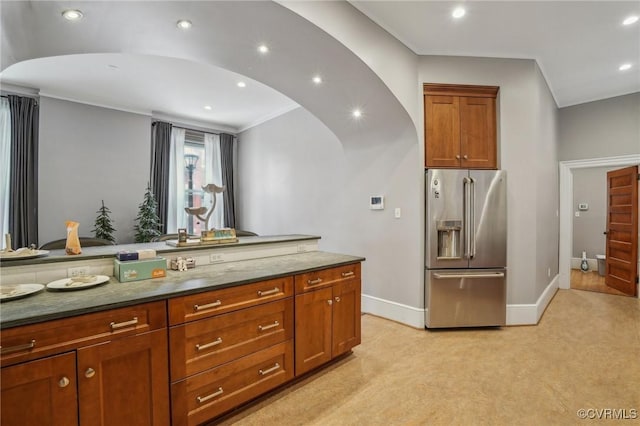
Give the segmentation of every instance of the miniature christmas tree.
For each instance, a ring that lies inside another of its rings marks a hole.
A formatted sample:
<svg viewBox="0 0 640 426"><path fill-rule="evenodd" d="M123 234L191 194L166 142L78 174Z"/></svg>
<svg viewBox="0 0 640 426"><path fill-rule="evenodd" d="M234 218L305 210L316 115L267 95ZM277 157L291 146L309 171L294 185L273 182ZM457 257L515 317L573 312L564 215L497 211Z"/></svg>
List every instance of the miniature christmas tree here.
<svg viewBox="0 0 640 426"><path fill-rule="evenodd" d="M102 207L97 211L98 215L95 221L94 227L93 231L96 238L99 238L107 240L115 244L116 240L113 234L116 230L113 226L113 222L110 217L111 211L104 205L104 201L102 199Z"/></svg>
<svg viewBox="0 0 640 426"><path fill-rule="evenodd" d="M143 203L139 205L139 212L136 218L137 223L134 228L136 232L135 237L135 242L138 243L150 242L155 237L160 235L159 229L161 225L157 212L157 203L148 183L146 190Z"/></svg>

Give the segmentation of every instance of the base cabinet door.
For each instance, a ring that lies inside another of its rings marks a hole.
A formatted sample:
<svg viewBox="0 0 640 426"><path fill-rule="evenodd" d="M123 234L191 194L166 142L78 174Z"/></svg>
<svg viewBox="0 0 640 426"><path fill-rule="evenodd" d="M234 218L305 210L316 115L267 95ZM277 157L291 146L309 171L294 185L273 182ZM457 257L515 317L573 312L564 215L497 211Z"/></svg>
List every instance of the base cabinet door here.
<svg viewBox="0 0 640 426"><path fill-rule="evenodd" d="M296 296L295 307L295 373L298 375L311 370L331 360L332 356L332 315L333 293L332 287L329 287L305 293Z"/></svg>
<svg viewBox="0 0 640 426"><path fill-rule="evenodd" d="M1 401L0 424L4 426L45 425L57 426L78 425L78 409L76 385L76 357L75 352L68 353L2 368L1 373Z"/></svg>
<svg viewBox="0 0 640 426"><path fill-rule="evenodd" d="M306 273L296 276L295 281L297 293L295 303L295 374L298 376L324 364L332 359L349 351L361 342L361 265L358 263Z"/></svg>
<svg viewBox="0 0 640 426"><path fill-rule="evenodd" d="M360 280L353 280L335 284L333 290L332 356L335 357L347 352L357 345L361 343L361 297Z"/></svg>
<svg viewBox="0 0 640 426"><path fill-rule="evenodd" d="M80 404L80 425L91 426L119 426L123 425L134 426L164 425L169 424L169 389L167 343L166 329L151 332L78 349L78 389Z"/></svg>

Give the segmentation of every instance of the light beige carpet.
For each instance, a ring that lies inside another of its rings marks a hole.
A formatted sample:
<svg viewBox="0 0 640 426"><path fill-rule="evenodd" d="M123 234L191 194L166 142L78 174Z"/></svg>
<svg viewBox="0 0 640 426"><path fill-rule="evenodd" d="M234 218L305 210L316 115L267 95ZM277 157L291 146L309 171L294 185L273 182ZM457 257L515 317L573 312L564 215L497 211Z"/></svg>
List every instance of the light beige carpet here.
<svg viewBox="0 0 640 426"><path fill-rule="evenodd" d="M419 330L366 314L362 318L362 344L355 348L351 356L284 390L225 419L221 424L256 425L504 425L601 424L601 418L617 416L636 417L617 424L640 424L640 301L636 299L574 290L559 290L537 326L505 327L501 329L486 329L439 331ZM593 420L581 420L577 413L583 408Z"/></svg>

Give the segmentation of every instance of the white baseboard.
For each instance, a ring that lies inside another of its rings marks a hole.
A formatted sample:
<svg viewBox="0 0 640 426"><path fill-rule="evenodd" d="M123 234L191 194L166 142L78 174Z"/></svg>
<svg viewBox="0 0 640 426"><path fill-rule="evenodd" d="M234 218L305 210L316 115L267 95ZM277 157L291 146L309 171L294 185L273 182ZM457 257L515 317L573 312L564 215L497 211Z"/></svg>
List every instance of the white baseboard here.
<svg viewBox="0 0 640 426"><path fill-rule="evenodd" d="M361 309L363 313L368 313L385 318L413 327L423 329L425 326L425 309L413 307L395 302L364 294L362 294L361 300L362 304ZM559 275L556 275L543 292L535 304L515 304L507 305L506 310L506 326L523 325L534 325L538 323L543 313L558 289L559 285Z"/></svg>
<svg viewBox="0 0 640 426"><path fill-rule="evenodd" d="M361 309L363 313L368 313L395 321L417 328L425 328L425 310L394 302L368 295L362 293L361 300L362 304Z"/></svg>
<svg viewBox="0 0 640 426"><path fill-rule="evenodd" d="M535 304L515 304L507 305L507 314L506 323L508 326L517 325L534 325L538 323L546 308L555 294L559 287L559 275L556 275L548 285L540 296Z"/></svg>

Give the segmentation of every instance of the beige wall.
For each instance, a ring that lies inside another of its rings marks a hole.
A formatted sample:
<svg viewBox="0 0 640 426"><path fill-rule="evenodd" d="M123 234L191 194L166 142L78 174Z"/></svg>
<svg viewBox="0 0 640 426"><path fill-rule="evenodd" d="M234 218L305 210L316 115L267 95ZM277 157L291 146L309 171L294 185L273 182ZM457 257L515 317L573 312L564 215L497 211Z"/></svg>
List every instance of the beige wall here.
<svg viewBox="0 0 640 426"><path fill-rule="evenodd" d="M40 96L38 197L39 207L39 244L66 237L65 220L79 221L80 236L92 236L96 216L102 200L112 213L111 217L114 221L115 235L118 243L132 243L134 238L134 220L138 212L138 206L143 200L145 189L149 180L151 125L151 117L148 116Z"/></svg>
<svg viewBox="0 0 640 426"><path fill-rule="evenodd" d="M594 259L596 254L606 254L606 242L604 232L606 228L606 213L607 209L606 190L606 175L607 171L622 168L620 167L597 167L591 168L577 169L573 171L573 201L572 208L574 213L573 222L573 240L572 257L580 259L582 251L587 251L587 258ZM590 208L586 211L578 211L578 203L587 203ZM580 213L580 217L574 217L576 212Z"/></svg>
<svg viewBox="0 0 640 426"><path fill-rule="evenodd" d="M640 93L627 95L559 109L559 161L609 157L633 154L640 154Z"/></svg>

